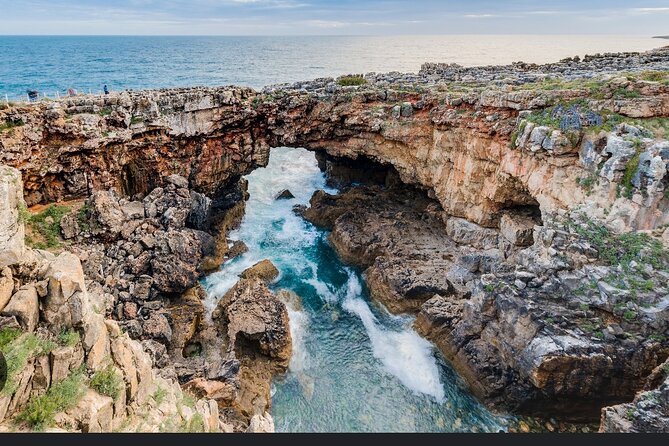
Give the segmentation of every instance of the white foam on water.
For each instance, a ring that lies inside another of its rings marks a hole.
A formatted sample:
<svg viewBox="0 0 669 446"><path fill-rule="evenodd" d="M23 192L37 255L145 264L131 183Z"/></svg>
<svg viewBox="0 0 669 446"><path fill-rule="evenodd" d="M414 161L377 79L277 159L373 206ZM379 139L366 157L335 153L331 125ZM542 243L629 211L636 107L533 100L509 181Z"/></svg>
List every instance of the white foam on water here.
<svg viewBox="0 0 669 446"><path fill-rule="evenodd" d="M405 386L416 393L420 393L434 397L437 402L443 402L445 396L444 387L441 381L438 366L433 353L433 346L410 328L406 328L396 331L383 328L371 311L369 306L360 296L361 286L356 276L351 274L348 282L347 293L342 305L345 310L358 316L362 321L371 342L374 356L381 361L386 371L396 377Z"/></svg>

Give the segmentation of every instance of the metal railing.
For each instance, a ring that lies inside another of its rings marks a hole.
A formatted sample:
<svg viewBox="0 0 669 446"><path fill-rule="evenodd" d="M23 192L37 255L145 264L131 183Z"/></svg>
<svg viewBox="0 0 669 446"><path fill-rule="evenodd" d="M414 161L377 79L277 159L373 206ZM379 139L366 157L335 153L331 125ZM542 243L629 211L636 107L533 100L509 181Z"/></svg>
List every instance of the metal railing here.
<svg viewBox="0 0 669 446"><path fill-rule="evenodd" d="M104 96L105 94L103 90L98 90L88 89L88 92L73 89L74 93L70 93L69 90L62 93L57 90L52 93L50 92L37 92L37 97L31 98L28 92L21 95L10 95L6 93L4 95L0 100L4 104L8 105L13 104L20 105L24 105L46 101L51 101L77 97L77 98L89 96L92 97Z"/></svg>

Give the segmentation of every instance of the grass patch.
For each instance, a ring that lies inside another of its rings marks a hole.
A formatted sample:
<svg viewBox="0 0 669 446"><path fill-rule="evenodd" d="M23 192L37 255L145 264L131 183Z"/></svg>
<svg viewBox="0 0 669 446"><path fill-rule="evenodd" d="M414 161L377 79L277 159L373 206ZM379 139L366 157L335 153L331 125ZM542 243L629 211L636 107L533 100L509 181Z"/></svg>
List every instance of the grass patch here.
<svg viewBox="0 0 669 446"><path fill-rule="evenodd" d="M579 184L586 192L589 195L591 192L598 179L597 175L594 175L594 174L587 177L577 178L577 184Z"/></svg>
<svg viewBox="0 0 669 446"><path fill-rule="evenodd" d="M617 88L613 93L613 97L616 99L630 99L639 98L642 96L641 95L638 91L625 88Z"/></svg>
<svg viewBox="0 0 669 446"><path fill-rule="evenodd" d="M130 123L131 125L136 124L142 123L143 122L143 118L138 116L133 116L131 119Z"/></svg>
<svg viewBox="0 0 669 446"><path fill-rule="evenodd" d="M152 395L152 397L158 406L160 406L164 401L167 395L167 390L159 386L156 390Z"/></svg>
<svg viewBox="0 0 669 446"><path fill-rule="evenodd" d="M123 380L116 372L114 368L110 365L105 369L95 372L90 381L90 387L97 391L100 394L112 397L115 401L119 397L123 388Z"/></svg>
<svg viewBox="0 0 669 446"><path fill-rule="evenodd" d="M4 329L0 331L0 348L2 349L7 365L7 381L0 394L8 396L13 394L17 388L16 375L25 369L29 359L41 355L49 353L55 346L53 342L41 338L32 333L22 333L18 330L14 329Z"/></svg>
<svg viewBox="0 0 669 446"><path fill-rule="evenodd" d="M32 236L27 239L34 248L43 249L51 249L61 247L61 227L60 225L62 217L70 211L70 207L58 205L51 205L38 214L30 215L26 222L32 232Z"/></svg>
<svg viewBox="0 0 669 446"><path fill-rule="evenodd" d="M42 430L52 424L57 413L74 406L83 396L85 392L84 380L85 378L83 367L71 374L61 382L51 386L45 394L36 398L30 400L25 410L16 417L16 421L26 424L36 430Z"/></svg>
<svg viewBox="0 0 669 446"><path fill-rule="evenodd" d="M11 130L11 129L25 125L25 124L22 119L8 119L8 120L1 124L0 125L0 132L3 132Z"/></svg>
<svg viewBox="0 0 669 446"><path fill-rule="evenodd" d="M621 184L624 189L623 196L629 199L631 199L633 195L633 186L632 182L634 175L638 169L640 160L641 151L637 150L635 154L628 162L626 166L624 174L621 180Z"/></svg>
<svg viewBox="0 0 669 446"><path fill-rule="evenodd" d="M97 114L102 117L111 115L112 112L111 108L107 107L103 107L105 108L100 109Z"/></svg>
<svg viewBox="0 0 669 446"><path fill-rule="evenodd" d="M80 336L78 332L74 330L67 330L63 329L59 334L57 338L57 341L60 345L70 347L77 345L80 341Z"/></svg>
<svg viewBox="0 0 669 446"><path fill-rule="evenodd" d="M669 263L669 254L663 247L662 242L644 233L630 232L619 234L614 234L604 225L591 220L583 214L584 223L575 225L572 230L583 237L596 249L601 260L610 265L620 265L627 269L632 261L642 264L651 264L655 269L666 270ZM644 283L642 288L648 288L650 284Z"/></svg>
<svg viewBox="0 0 669 446"><path fill-rule="evenodd" d="M367 82L362 75L353 75L351 76L343 76L337 79L337 84L341 86L359 86L367 83Z"/></svg>

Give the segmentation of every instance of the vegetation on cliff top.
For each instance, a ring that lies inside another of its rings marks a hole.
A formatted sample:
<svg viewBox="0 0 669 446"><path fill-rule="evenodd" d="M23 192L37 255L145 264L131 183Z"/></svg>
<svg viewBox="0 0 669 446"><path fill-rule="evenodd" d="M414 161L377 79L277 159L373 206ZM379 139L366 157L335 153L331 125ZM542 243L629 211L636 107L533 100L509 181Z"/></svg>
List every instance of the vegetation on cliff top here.
<svg viewBox="0 0 669 446"><path fill-rule="evenodd" d="M343 76L337 79L337 84L341 86L357 86L362 85L367 83L367 82L362 75L353 75L349 76Z"/></svg>

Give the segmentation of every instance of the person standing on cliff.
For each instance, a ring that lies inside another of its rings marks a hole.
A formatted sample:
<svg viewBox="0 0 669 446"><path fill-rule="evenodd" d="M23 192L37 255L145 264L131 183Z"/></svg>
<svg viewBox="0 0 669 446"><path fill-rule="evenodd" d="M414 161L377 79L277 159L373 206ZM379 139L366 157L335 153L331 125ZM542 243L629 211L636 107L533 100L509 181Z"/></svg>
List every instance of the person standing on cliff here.
<svg viewBox="0 0 669 446"><path fill-rule="evenodd" d="M107 95L109 94L109 91L107 85L105 84L103 88L104 94Z"/></svg>

